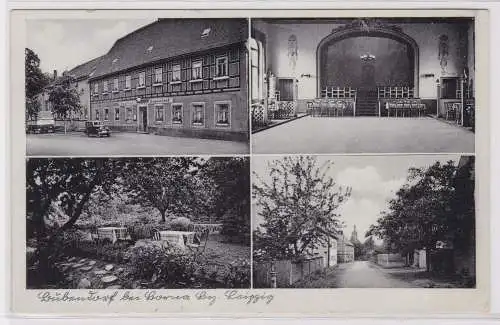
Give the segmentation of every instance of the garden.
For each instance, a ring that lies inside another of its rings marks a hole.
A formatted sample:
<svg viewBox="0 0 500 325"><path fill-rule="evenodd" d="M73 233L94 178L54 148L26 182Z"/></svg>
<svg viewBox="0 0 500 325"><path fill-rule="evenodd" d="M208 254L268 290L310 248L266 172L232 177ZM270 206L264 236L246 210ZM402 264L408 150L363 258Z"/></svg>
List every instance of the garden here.
<svg viewBox="0 0 500 325"><path fill-rule="evenodd" d="M161 288L248 288L250 284L249 174L247 158L136 158L126 159L29 159L27 173L27 288L51 288L55 289L70 288L122 289Z"/></svg>

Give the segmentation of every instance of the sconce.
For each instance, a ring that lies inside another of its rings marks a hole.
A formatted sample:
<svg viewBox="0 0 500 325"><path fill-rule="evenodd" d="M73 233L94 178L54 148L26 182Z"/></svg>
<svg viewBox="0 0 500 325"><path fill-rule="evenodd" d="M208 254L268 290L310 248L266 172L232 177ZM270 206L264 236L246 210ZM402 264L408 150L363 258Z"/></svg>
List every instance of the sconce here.
<svg viewBox="0 0 500 325"><path fill-rule="evenodd" d="M310 74L301 74L301 76L299 77L304 78L311 78L314 76Z"/></svg>
<svg viewBox="0 0 500 325"><path fill-rule="evenodd" d="M137 97L136 100L137 103L140 103L142 99L139 97Z"/></svg>

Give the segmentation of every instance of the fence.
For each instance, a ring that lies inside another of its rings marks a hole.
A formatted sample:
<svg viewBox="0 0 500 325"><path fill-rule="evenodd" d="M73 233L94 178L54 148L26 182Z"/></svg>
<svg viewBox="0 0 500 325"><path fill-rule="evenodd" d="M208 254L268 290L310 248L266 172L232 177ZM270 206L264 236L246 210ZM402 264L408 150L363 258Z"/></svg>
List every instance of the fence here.
<svg viewBox="0 0 500 325"><path fill-rule="evenodd" d="M218 234L221 232L223 225L222 223L211 223L213 224L205 223L193 223L190 227L190 231L200 232L204 230L208 230L210 234Z"/></svg>
<svg viewBox="0 0 500 325"><path fill-rule="evenodd" d="M306 259L299 262L293 262L290 260L286 260L274 261L274 266L276 274L276 282L278 288L290 287L294 283L302 279L308 275L324 268L324 261L322 257L313 257L315 258ZM253 273L254 286L257 288L268 288L272 286L271 279L271 272L272 262L254 262Z"/></svg>
<svg viewBox="0 0 500 325"><path fill-rule="evenodd" d="M85 129L85 120L55 120L55 125L56 129L63 132L66 125L66 131L84 131Z"/></svg>
<svg viewBox="0 0 500 325"><path fill-rule="evenodd" d="M401 256L400 254L378 254L377 257L377 264L378 264L384 267L401 267L405 266L405 261Z"/></svg>

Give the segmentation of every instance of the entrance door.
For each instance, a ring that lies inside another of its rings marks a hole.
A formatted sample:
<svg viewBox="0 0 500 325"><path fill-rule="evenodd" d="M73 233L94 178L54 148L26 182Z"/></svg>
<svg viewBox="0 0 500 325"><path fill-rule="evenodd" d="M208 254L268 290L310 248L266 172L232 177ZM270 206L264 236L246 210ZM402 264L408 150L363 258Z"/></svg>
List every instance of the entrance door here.
<svg viewBox="0 0 500 325"><path fill-rule="evenodd" d="M148 123L147 118L147 107L143 106L144 107L139 107L139 131L142 132L147 132L147 127Z"/></svg>
<svg viewBox="0 0 500 325"><path fill-rule="evenodd" d="M370 89L376 87L375 76L375 66L371 63L366 63L362 65L361 78L362 88L366 88Z"/></svg>
<svg viewBox="0 0 500 325"><path fill-rule="evenodd" d="M281 78L278 81L278 88L280 95L280 101L290 101L294 100L294 84L293 79L289 79Z"/></svg>

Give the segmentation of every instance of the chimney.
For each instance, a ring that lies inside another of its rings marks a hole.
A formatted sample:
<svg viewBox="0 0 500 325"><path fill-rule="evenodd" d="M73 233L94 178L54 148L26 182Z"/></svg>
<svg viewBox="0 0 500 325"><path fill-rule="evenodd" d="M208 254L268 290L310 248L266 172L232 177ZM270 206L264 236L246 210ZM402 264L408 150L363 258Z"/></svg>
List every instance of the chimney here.
<svg viewBox="0 0 500 325"><path fill-rule="evenodd" d="M57 70L54 70L53 73L53 79L55 80L57 77Z"/></svg>

